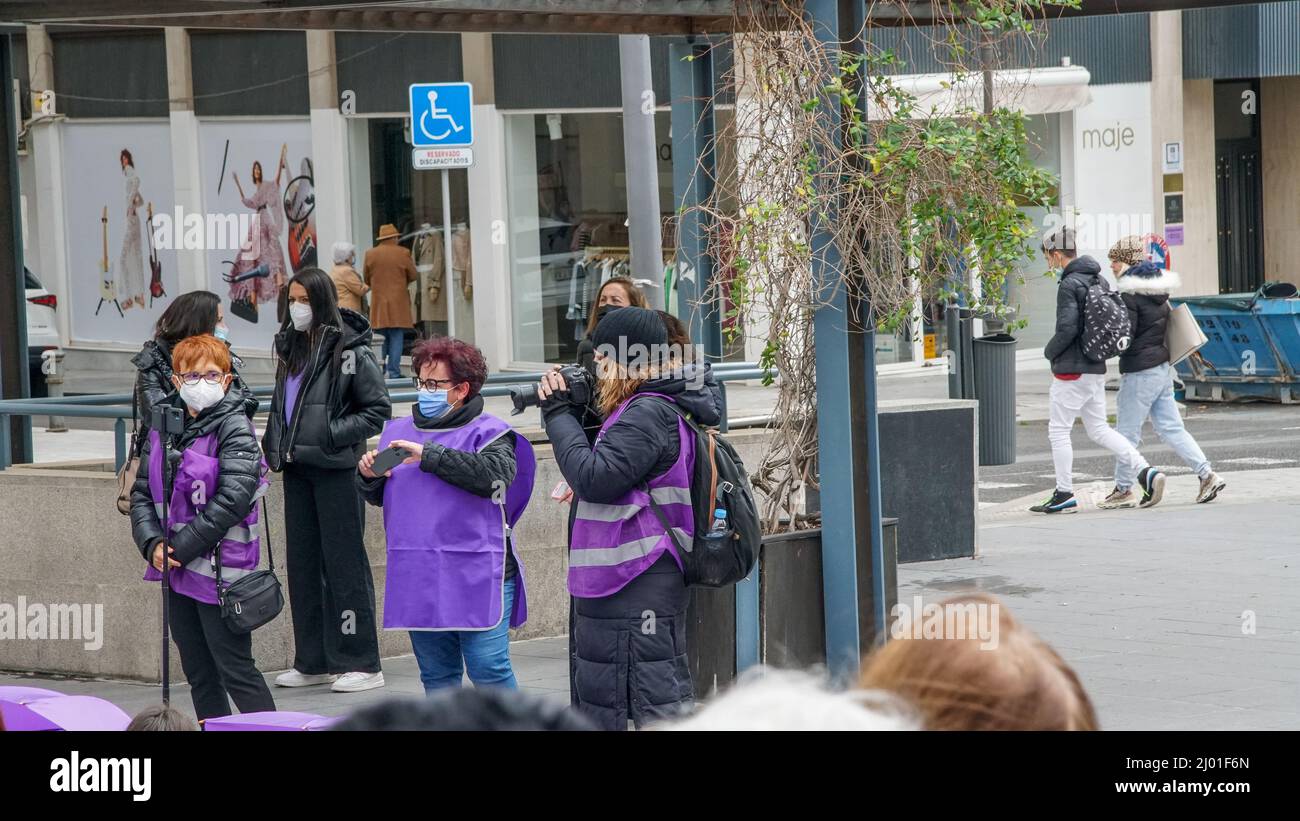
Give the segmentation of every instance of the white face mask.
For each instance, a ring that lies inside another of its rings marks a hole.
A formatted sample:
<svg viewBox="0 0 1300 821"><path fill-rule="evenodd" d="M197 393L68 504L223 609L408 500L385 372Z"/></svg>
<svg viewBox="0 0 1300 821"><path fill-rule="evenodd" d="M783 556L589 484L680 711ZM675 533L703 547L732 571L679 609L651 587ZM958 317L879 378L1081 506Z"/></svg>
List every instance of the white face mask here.
<svg viewBox="0 0 1300 821"><path fill-rule="evenodd" d="M221 383L215 384L209 383L205 380L200 380L196 385L183 384L178 391L182 399L188 407L196 412L200 412L219 403L225 395L225 389Z"/></svg>
<svg viewBox="0 0 1300 821"><path fill-rule="evenodd" d="M292 323L295 329L301 332L307 331L311 326L313 316L311 306L298 303L294 303L289 306L289 311Z"/></svg>

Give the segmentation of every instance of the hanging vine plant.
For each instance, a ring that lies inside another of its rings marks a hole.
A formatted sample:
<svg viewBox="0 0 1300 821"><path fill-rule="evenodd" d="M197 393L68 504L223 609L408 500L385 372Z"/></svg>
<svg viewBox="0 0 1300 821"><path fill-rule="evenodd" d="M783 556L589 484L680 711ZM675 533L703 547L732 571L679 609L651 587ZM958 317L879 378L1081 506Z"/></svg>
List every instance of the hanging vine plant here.
<svg viewBox="0 0 1300 821"><path fill-rule="evenodd" d="M1022 208L1050 206L1058 180L1031 162L1025 116L1016 108L1017 88L997 86L998 107L984 112L982 71L1021 61L1042 36L1035 21L1053 8L1078 6L1078 0L983 0L932 3L927 26L897 25L914 3L868 3L871 15L891 18L889 29L870 29L844 43L827 45L804 17L800 0L735 0L734 68L721 84L735 92L735 115L717 137L735 147L736 159L728 171L712 180L710 199L696 207L710 231L709 253L724 273L705 297L727 305L728 343L742 333L759 342L766 383L778 385L767 450L750 477L762 500L766 532L818 525L818 512L806 504L807 491L819 489L814 313L847 294L846 326L896 332L904 328L920 294L963 303L983 315L1016 323L1003 295L1019 264L1037 252L1035 227ZM925 94L907 82L910 42L921 55L942 65L941 94ZM833 272L830 280L813 281L817 270Z"/></svg>

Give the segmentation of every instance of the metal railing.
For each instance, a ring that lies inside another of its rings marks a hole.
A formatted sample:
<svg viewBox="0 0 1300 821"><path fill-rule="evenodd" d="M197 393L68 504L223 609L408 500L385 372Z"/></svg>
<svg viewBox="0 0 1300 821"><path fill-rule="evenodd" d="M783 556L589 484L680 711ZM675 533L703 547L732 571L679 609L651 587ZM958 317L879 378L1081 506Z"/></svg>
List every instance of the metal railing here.
<svg viewBox="0 0 1300 821"><path fill-rule="evenodd" d="M54 416L74 418L114 419L114 467L119 470L126 460L128 435L127 423L132 417L133 393L60 396L57 402L42 398L0 400L0 471L12 466L11 416ZM766 373L757 363L742 362L738 363L717 363L712 365L713 374L720 386L723 400L721 430L725 432L730 428L727 417L727 382L762 379ZM507 397L512 389L540 381L545 372L506 372L490 374L480 394L486 397ZM410 377L385 380L391 402L416 401L418 392L413 387ZM274 385L250 387L253 394L260 399L258 413L269 412ZM743 424L753 424L764 417L746 417Z"/></svg>

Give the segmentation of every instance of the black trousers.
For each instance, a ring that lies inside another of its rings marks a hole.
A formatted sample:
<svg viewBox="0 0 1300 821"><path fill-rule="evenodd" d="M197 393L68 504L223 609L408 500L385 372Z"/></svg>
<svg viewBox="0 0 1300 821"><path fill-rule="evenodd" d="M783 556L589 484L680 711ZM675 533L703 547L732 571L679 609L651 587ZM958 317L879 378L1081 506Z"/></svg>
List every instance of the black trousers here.
<svg viewBox="0 0 1300 821"><path fill-rule="evenodd" d="M229 630L222 619L218 605L202 603L171 590L169 597L169 621L172 638L179 651L183 671L191 689L191 695L196 715L200 720L227 715L231 713L227 692L241 713L276 710L275 705L268 687L253 658L251 634L238 635Z"/></svg>
<svg viewBox="0 0 1300 821"><path fill-rule="evenodd" d="M626 730L629 718L638 729L647 721L666 720L680 715L693 707L693 690L686 648L686 611L689 595L680 570L667 552L658 561L621 590L604 598L574 598L574 627L570 639L573 674L572 687L577 709L604 730Z"/></svg>
<svg viewBox="0 0 1300 821"><path fill-rule="evenodd" d="M295 645L295 670L308 675L357 671L371 673L380 671L373 577L364 545L364 503L354 485L355 469L326 469L289 465L284 470L285 505L288 581Z"/></svg>

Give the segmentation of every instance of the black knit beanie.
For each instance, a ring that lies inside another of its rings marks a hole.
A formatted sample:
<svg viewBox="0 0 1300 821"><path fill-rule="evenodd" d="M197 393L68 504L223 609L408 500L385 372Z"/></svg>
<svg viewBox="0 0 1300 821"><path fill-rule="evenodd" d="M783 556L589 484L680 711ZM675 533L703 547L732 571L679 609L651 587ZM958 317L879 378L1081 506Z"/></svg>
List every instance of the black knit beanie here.
<svg viewBox="0 0 1300 821"><path fill-rule="evenodd" d="M659 360L667 350L668 337L666 327L656 311L630 306L609 311L597 324L592 335L592 344L596 351L612 358L623 365Z"/></svg>

